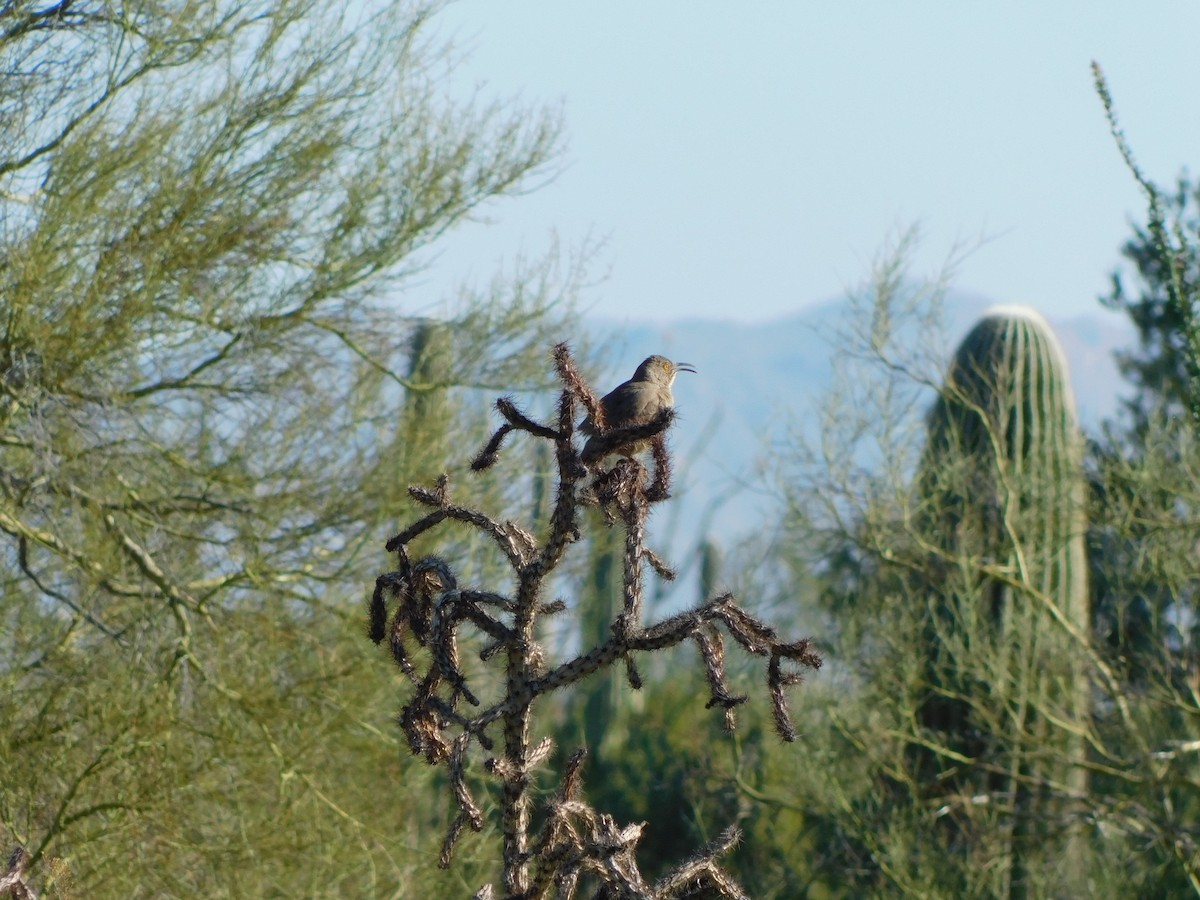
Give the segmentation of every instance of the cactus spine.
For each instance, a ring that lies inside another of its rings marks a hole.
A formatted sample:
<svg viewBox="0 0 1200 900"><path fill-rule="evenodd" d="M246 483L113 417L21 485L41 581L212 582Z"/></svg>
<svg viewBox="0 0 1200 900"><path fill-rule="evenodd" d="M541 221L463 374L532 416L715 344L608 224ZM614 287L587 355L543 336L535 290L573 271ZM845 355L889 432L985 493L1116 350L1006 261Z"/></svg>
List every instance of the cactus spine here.
<svg viewBox="0 0 1200 900"><path fill-rule="evenodd" d="M1062 348L1044 320L1033 310L1007 306L987 313L960 344L928 421L928 442L918 481L918 532L935 578L926 594L923 644L926 662L917 722L937 744L971 760L946 779L948 753L933 761L943 791L949 782L958 795L987 798L1007 834L999 849L997 894L1013 897L1031 893L1069 847L1057 841L1065 829L1067 797L1086 788L1078 724L1086 719L1087 691L1080 653L1089 628L1081 441ZM1036 873L1035 856L1046 862Z"/></svg>

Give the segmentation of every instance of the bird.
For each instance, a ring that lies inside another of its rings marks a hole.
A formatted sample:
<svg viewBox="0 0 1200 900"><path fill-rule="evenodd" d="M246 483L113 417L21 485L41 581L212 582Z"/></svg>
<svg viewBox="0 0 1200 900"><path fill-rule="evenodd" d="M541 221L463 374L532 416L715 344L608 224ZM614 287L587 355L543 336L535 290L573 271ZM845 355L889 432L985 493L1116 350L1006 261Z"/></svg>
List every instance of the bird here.
<svg viewBox="0 0 1200 900"><path fill-rule="evenodd" d="M696 373L696 369L689 363L675 363L663 356L655 354L648 357L638 366L632 378L618 386L601 399L607 431L650 422L665 409L673 409L674 401L671 386L678 372ZM592 459L600 452L600 435L590 416L580 426L581 432L591 436L583 448L582 457L585 461ZM643 439L614 449L613 451L630 458L648 448L652 441Z"/></svg>

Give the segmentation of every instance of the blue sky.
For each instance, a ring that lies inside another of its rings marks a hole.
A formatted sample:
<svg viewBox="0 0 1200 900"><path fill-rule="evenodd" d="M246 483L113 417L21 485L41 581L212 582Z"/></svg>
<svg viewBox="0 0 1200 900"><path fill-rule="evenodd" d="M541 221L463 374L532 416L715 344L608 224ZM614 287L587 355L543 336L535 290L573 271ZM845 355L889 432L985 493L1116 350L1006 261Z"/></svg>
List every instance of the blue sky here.
<svg viewBox="0 0 1200 900"><path fill-rule="evenodd" d="M1146 173L1168 185L1185 166L1200 164L1200 2L825 2L670 0L573 3L550 0L457 0L439 15L435 26L469 56L456 71L457 89L562 106L567 148L559 177L536 192L487 209L489 221L453 235L436 271L484 281L503 259L544 249L555 232L568 246L596 236L606 240L583 300L594 314L621 319L662 321L686 316L761 321L790 314L859 285L890 235L916 222L923 231L915 274L934 274L955 245L975 247L958 266L954 285L1008 303L1028 303L1051 315L1092 311L1144 202L1115 149L1091 82L1090 60L1103 65L1125 130Z"/></svg>

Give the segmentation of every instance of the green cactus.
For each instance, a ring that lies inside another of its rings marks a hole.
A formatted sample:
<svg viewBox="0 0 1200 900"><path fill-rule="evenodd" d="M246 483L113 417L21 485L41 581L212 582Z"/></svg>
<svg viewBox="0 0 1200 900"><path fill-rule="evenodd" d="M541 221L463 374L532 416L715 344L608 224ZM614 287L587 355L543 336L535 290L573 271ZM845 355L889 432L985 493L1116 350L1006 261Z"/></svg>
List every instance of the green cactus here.
<svg viewBox="0 0 1200 900"><path fill-rule="evenodd" d="M431 481L440 473L440 468L447 455L454 411L448 396L454 350L451 324L432 320L426 320L418 324L410 340L408 382L399 435L402 482Z"/></svg>
<svg viewBox="0 0 1200 900"><path fill-rule="evenodd" d="M585 646L598 645L606 639L614 621L623 609L623 535L620 530L602 525L599 514L593 513L593 522L596 526L589 550L589 562L584 589L581 596L581 635ZM627 736L630 693L621 668L614 668L580 688L579 707L583 715L582 731L588 746L598 754L601 764L608 762L611 754L620 752Z"/></svg>
<svg viewBox="0 0 1200 900"><path fill-rule="evenodd" d="M1069 823L1070 796L1086 789L1079 724L1087 720L1087 688L1081 660L1090 622L1085 547L1085 489L1080 436L1062 348L1044 320L1032 310L1007 306L987 313L960 344L928 421L928 441L918 478L916 533L931 578L916 594L926 602L919 633L924 667L918 687L917 725L924 733L916 751L922 782L946 797L971 798L974 804L987 805L1005 839L993 843L998 856L996 893L1011 897L1034 891L1048 869L1030 870L1034 856L1046 863L1070 849L1060 838ZM949 802L946 820L975 829L974 812Z"/></svg>
<svg viewBox="0 0 1200 900"><path fill-rule="evenodd" d="M716 595L717 588L723 563L723 555L720 547L712 538L705 538L700 545L700 555L699 598L702 603Z"/></svg>

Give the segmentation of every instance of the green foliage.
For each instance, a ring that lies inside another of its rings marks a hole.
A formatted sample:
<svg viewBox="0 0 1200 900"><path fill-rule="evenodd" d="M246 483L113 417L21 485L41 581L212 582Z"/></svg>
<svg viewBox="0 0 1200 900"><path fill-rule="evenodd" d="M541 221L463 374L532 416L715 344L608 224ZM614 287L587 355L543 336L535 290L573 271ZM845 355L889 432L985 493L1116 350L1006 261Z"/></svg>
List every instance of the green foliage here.
<svg viewBox="0 0 1200 900"><path fill-rule="evenodd" d="M699 846L718 836L706 829L717 823L723 826L737 820L737 803L731 802L730 783L713 759L730 740L714 716L703 716L703 707L694 700L705 689L699 677L690 679L681 672L673 680L651 680L643 690L652 693L654 701L626 709L620 740L604 739L590 759L585 794L589 802L621 822L646 822L646 829L639 847L638 862L648 879L656 879ZM692 669L690 661L675 660L676 667Z"/></svg>
<svg viewBox="0 0 1200 900"><path fill-rule="evenodd" d="M1091 448L1093 505L1104 510L1089 532L1095 588L1097 642L1105 654L1093 752L1101 760L1095 793L1113 859L1138 855L1137 875L1143 895L1200 893L1200 835L1192 824L1200 819L1197 762L1200 758L1200 683L1196 679L1200 654L1199 584L1195 565L1200 457L1196 436L1200 421L1200 281L1195 188L1183 177L1174 192L1163 190L1140 169L1118 124L1111 93L1098 66L1093 66L1096 85L1121 156L1147 199L1146 223L1137 226L1123 253L1136 264L1140 294L1132 298L1118 278L1106 303L1129 314L1141 338L1140 354L1125 357L1124 367L1137 391L1129 407L1130 418L1109 425Z"/></svg>
<svg viewBox="0 0 1200 900"><path fill-rule="evenodd" d="M459 849L452 876L434 869L450 819L439 782L373 712L393 705L402 676L379 677L357 614L364 549L388 528L410 482L432 479L459 447L483 437L480 392L541 387L534 359L558 332L578 273L537 262L451 300L436 320L415 279L443 234L496 199L522 191L554 162L559 125L539 110L453 103L442 90L454 62L429 31L437 6L408 2L355 7L288 0L177 0L117 10L97 0L41 6L19 0L0 12L0 723L0 831L32 852L31 881L47 896L424 896L469 891L495 875L502 837L489 828ZM799 748L772 739L765 704L739 707L740 731L731 736L696 708L704 687L677 650L648 676L644 707L617 670L579 687L560 704L559 741L589 743L585 800L624 822L649 821L637 860L652 877L715 836L710 824L738 821L745 838L725 861L753 897L1176 896L1200 892L1200 619L1194 550L1200 541L1200 274L1200 188L1186 175L1165 191L1137 168L1098 68L1096 83L1123 157L1147 198L1147 215L1122 250L1135 275L1116 274L1105 304L1130 315L1142 342L1121 364L1135 391L1126 419L1090 442L1086 574L1073 417L1052 338L1026 317L998 318L966 340L944 384L935 347L940 286L912 291L905 264L912 233L881 264L860 323L850 369L825 415L824 445L790 469L785 607L812 587L835 658L831 672L798 696ZM539 442L534 463L476 483L476 500L495 512L545 521L554 505L551 452ZM583 643L601 646L622 609L620 532L614 528L589 545ZM440 545L475 580L506 572L463 527ZM703 600L723 577L713 543L701 549ZM498 802L493 783L476 766L463 777L475 795Z"/></svg>
<svg viewBox="0 0 1200 900"><path fill-rule="evenodd" d="M644 691L650 701L628 709L623 742L606 741L600 751L589 758L585 791L588 803L613 815L618 822L646 822L638 854L639 867L648 878L657 878L696 848L718 837L714 827L736 821L744 836L728 859L728 869L749 895L764 900L805 896L848 897L835 868L820 858L817 842L825 822L811 800L822 791L811 791L814 742L808 733L828 728L829 722L815 720L810 692L825 692L817 678L796 696L806 733L796 745L781 744L774 734L767 706L755 699L739 709L737 731L729 733L715 716L705 716L696 701L706 688L686 650L676 650L660 659L656 676L648 677ZM734 677L734 689L752 692L760 675L745 670ZM580 701L571 693L562 700L568 711Z"/></svg>
<svg viewBox="0 0 1200 900"><path fill-rule="evenodd" d="M483 435L484 402L466 402L481 385L534 390L545 377L530 365L568 314L578 270L559 271L553 257L448 299L436 324L413 279L442 235L489 202L521 191L546 173L557 149L558 121L539 110L454 103L443 88L454 58L429 29L435 7L417 2L358 6L291 0L184 0L122 8L84 0L55 6L10 2L0 14L0 522L0 714L11 726L0 741L0 832L31 850L33 883L44 883L50 857L64 859L79 895L247 896L394 895L410 889L424 871L402 847L424 847L443 820L419 795L426 776L410 773L391 730L361 716L390 686L360 680L359 568L365 541L384 530L409 480L427 472L449 435ZM417 787L411 810L370 787L380 771ZM500 509L525 500L522 484L483 485Z"/></svg>
<svg viewBox="0 0 1200 900"><path fill-rule="evenodd" d="M1185 297L1194 297L1200 273L1200 260L1196 257L1194 244L1186 239L1176 249L1163 248L1151 227L1134 223L1134 233L1121 248L1121 255L1134 266L1132 280L1120 271L1113 272L1111 291L1100 300L1106 307L1125 313L1137 329L1140 345L1137 351L1123 351L1118 354L1119 368L1137 392L1125 403L1141 432L1155 414L1186 411L1190 395L1189 385L1194 373L1190 369L1191 350L1186 338L1188 323L1179 303L1172 299L1171 290L1177 284ZM1186 175L1181 175L1170 194L1158 194L1161 216L1173 225L1159 225L1180 235L1195 234L1200 227L1200 188Z"/></svg>
<svg viewBox="0 0 1200 900"><path fill-rule="evenodd" d="M1152 416L1170 416L1182 410L1189 410L1195 423L1200 424L1200 269L1196 238L1198 223L1196 212L1197 191L1186 176L1181 177L1174 192L1165 192L1142 172L1118 123L1112 96L1098 63L1092 65L1095 86L1123 160L1148 201L1146 225L1134 225L1135 236L1124 245L1122 253L1135 264L1140 285L1137 298L1129 295L1119 274L1113 276L1113 292L1101 301L1112 308L1125 311L1137 328L1141 344L1140 353L1119 355L1122 370L1139 391L1127 405L1132 415L1135 436L1146 429Z"/></svg>
<svg viewBox="0 0 1200 900"><path fill-rule="evenodd" d="M842 356L857 363L833 397L820 449L786 468L795 549L789 583L814 583L819 612L836 624L832 667L842 675L834 695L813 695L810 717L829 726L809 730L816 770L798 801L813 824L814 883L864 896L1034 896L1087 894L1086 742L1091 661L1081 447L1061 352L1042 320L1022 310L1000 310L979 322L944 365L933 351L939 341L914 336L935 331L944 276L925 286L907 278L905 240L879 270L857 311Z"/></svg>
<svg viewBox="0 0 1200 900"><path fill-rule="evenodd" d="M1046 336L1020 317L997 318L964 341L944 384L930 361L914 353L912 334L936 318L937 284L924 295L928 320L913 301L923 290L897 275L904 265L886 265L859 312L845 359L864 361L835 396L819 452L799 456L788 469L789 529L795 540L788 585L813 583L833 640L831 669L843 678L834 698L810 692L802 718L830 726L809 729L813 775L795 782L812 830L814 886L832 883L856 896L1181 896L1200 891L1200 816L1197 664L1200 641L1195 564L1200 457L1184 379L1167 405L1145 394L1150 415L1113 425L1090 444L1085 469L1091 492L1083 497L1069 401ZM1178 318L1180 332L1163 339L1184 357L1192 353L1186 316ZM1167 254L1194 253L1194 234L1175 229ZM1194 306L1195 295L1185 279L1175 279L1175 302ZM936 389L933 411L915 401L913 391ZM1185 269L1179 259L1162 261L1162 272ZM1051 428L1030 430L1040 416ZM913 425L932 428L926 441Z"/></svg>

